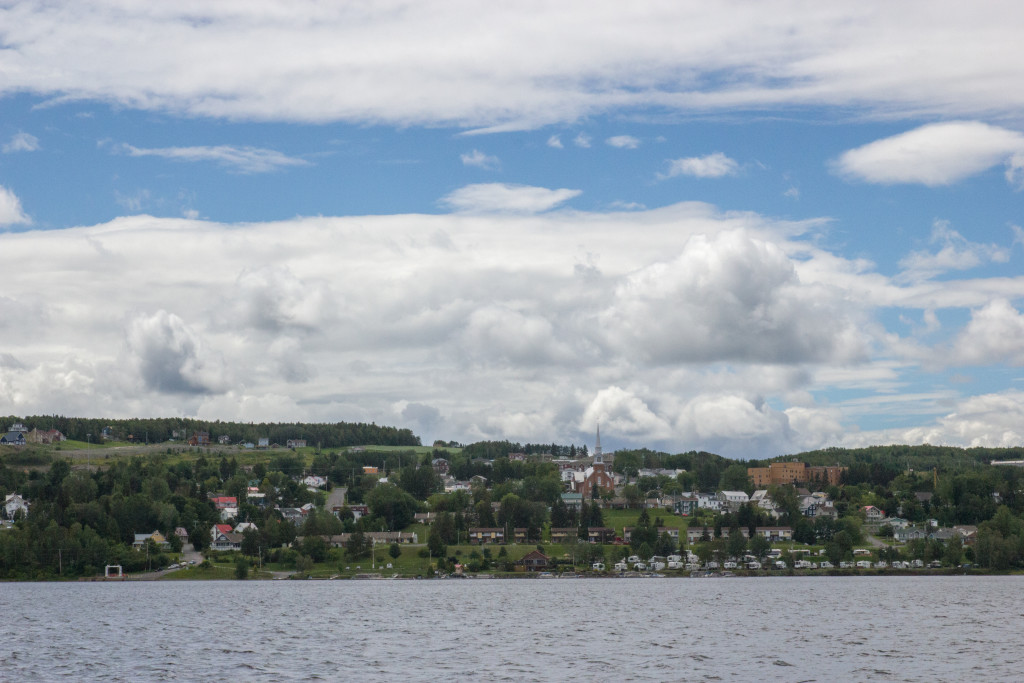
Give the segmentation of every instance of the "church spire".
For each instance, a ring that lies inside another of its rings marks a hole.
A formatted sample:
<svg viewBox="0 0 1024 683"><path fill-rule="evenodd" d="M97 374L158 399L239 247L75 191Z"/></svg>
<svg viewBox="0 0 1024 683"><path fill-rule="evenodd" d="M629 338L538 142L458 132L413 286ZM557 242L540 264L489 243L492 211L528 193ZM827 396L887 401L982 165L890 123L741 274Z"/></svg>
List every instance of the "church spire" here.
<svg viewBox="0 0 1024 683"><path fill-rule="evenodd" d="M603 464L603 456L600 438L600 426L598 421L597 428L596 441L594 451L594 464Z"/></svg>

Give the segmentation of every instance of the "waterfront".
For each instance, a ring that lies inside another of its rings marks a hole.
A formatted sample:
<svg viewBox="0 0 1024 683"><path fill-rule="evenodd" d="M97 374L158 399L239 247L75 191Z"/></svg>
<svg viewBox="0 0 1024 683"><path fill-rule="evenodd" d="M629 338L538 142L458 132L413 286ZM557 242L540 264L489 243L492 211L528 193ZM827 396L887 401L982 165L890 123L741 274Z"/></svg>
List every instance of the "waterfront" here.
<svg viewBox="0 0 1024 683"><path fill-rule="evenodd" d="M592 681L741 680L827 681L831 680L974 681L1017 679L1024 662L1016 630L1024 610L1024 577L897 577L775 578L757 579L648 580L271 582L105 583L19 583L0 586L9 627L0 648L0 671L5 680L196 680L214 678L260 681L326 680L369 681L405 680Z"/></svg>

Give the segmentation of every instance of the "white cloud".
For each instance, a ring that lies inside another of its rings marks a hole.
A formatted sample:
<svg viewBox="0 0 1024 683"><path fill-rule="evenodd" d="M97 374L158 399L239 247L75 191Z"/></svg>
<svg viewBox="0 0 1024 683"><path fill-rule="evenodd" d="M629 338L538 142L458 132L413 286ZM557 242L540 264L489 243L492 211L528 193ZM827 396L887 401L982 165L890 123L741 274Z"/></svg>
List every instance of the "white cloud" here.
<svg viewBox="0 0 1024 683"><path fill-rule="evenodd" d="M721 152L716 152L702 157L692 157L670 160L668 170L663 174L659 174L660 178L665 179L683 175L701 178L717 178L736 175L740 169L738 163Z"/></svg>
<svg viewBox="0 0 1024 683"><path fill-rule="evenodd" d="M622 149L635 149L640 146L640 141L638 138L628 135L619 135L607 138L605 142L610 146Z"/></svg>
<svg viewBox="0 0 1024 683"><path fill-rule="evenodd" d="M578 426L581 432L591 431L599 421L604 428L606 434L611 433L642 439L657 440L667 438L671 433L671 427L665 419L659 416L640 398L631 392L618 386L610 386L599 391L587 405Z"/></svg>
<svg viewBox="0 0 1024 683"><path fill-rule="evenodd" d="M21 224L31 224L31 219L23 210L19 199L12 191L1 185L0 186L0 227L5 226Z"/></svg>
<svg viewBox="0 0 1024 683"><path fill-rule="evenodd" d="M12 136L11 140L2 146L2 151L5 153L26 152L40 150L39 139L28 133L20 132Z"/></svg>
<svg viewBox="0 0 1024 683"><path fill-rule="evenodd" d="M581 131L574 139L573 142L577 147L584 148L590 148L592 143L592 138Z"/></svg>
<svg viewBox="0 0 1024 683"><path fill-rule="evenodd" d="M989 365L995 363L1005 363L1018 367L1024 366L1024 316L1005 299L997 299L980 309L972 312L969 323L959 334L954 342L948 362L955 365Z"/></svg>
<svg viewBox="0 0 1024 683"><path fill-rule="evenodd" d="M843 153L834 164L839 174L848 178L883 184L918 183L933 187L952 184L1002 163L1007 163L1007 180L1013 184L1019 184L1017 176L1018 161L1024 153L1024 135L1019 132L974 121L957 121L926 125L908 132L879 140Z"/></svg>
<svg viewBox="0 0 1024 683"><path fill-rule="evenodd" d="M674 260L652 264L632 274L620 284L608 308L601 314L602 328L608 331L609 341L626 354L655 364L733 360L775 363L798 363L823 360L846 361L862 357L867 351L856 322L857 307L832 288L801 283L792 262L776 245L751 238L743 232L729 232L712 239L695 235Z"/></svg>
<svg viewBox="0 0 1024 683"><path fill-rule="evenodd" d="M472 152L459 155L464 166L473 166L488 170L494 170L500 168L500 160L495 156L488 155L479 150L475 149Z"/></svg>
<svg viewBox="0 0 1024 683"><path fill-rule="evenodd" d="M537 213L547 211L581 194L581 190L563 189L552 190L540 187L496 183L467 185L452 192L441 200L443 204L458 211L483 212Z"/></svg>
<svg viewBox="0 0 1024 683"><path fill-rule="evenodd" d="M550 147L558 149L562 149L564 146L559 136L557 135L553 135L548 138L546 145Z"/></svg>
<svg viewBox="0 0 1024 683"><path fill-rule="evenodd" d="M594 8L592 3L574 0L535 7L529 13L516 6L492 3L469 14L461 4L405 3L360 6L272 1L257 3L72 3L55 10L46 3L17 3L1 10L7 48L0 55L4 94L30 91L45 97L100 100L136 108L232 119L456 124L510 129L576 121L601 113L651 107L680 112L830 105L885 116L1020 116L1024 95L1011 84L1024 82L1024 68L1015 50L1021 17L1015 3L995 3L982 12L962 3L913 0L895 6L879 1L808 6L794 0L737 7L712 3L674 3ZM558 40L542 40L538 27L559 26ZM478 26L501 27L481 35Z"/></svg>
<svg viewBox="0 0 1024 683"><path fill-rule="evenodd" d="M126 332L126 341L129 352L136 364L145 389L165 393L205 393L221 391L226 387L226 370L223 359L217 354L210 351L195 332L176 315L161 310L150 316L140 316L131 321Z"/></svg>
<svg viewBox="0 0 1024 683"><path fill-rule="evenodd" d="M252 147L234 147L225 145L158 148L139 148L127 144L114 149L122 150L130 156L136 157L153 156L181 162L213 162L240 173L263 173L275 171L288 167L310 165L307 161L272 150Z"/></svg>
<svg viewBox="0 0 1024 683"><path fill-rule="evenodd" d="M930 243L939 246L939 250L935 252L915 251L900 260L899 265L903 271L899 276L899 280L913 282L928 279L952 270L966 270L992 262L1006 263L1009 259L1011 250L992 244L982 244L970 242L950 227L947 221L936 221L933 226Z"/></svg>
<svg viewBox="0 0 1024 683"><path fill-rule="evenodd" d="M277 222L228 225L205 221L134 216L82 228L0 233L0 252L15 263L33 260L33 268L5 269L0 297L0 414L196 415L203 419L358 420L417 426L425 440L501 438L569 442L591 437L596 418L610 441L682 451L700 447L733 456L760 457L860 438L860 422L907 423L900 436L997 440L1002 418L958 396L972 385L939 391L906 387L924 351L905 362L898 351L906 342L873 321L886 307L937 312L951 340L934 351L935 363L1021 363L1022 316L1012 303L1024 298L1024 277L898 283L861 261L848 261L819 247L822 221L785 222L749 213L725 213L703 203L684 203L651 210L515 212L298 218ZM560 205L552 190L534 188L542 197L510 202L533 210ZM953 327L950 306L975 310L962 331ZM981 426L954 430L962 421L937 422L954 411Z"/></svg>

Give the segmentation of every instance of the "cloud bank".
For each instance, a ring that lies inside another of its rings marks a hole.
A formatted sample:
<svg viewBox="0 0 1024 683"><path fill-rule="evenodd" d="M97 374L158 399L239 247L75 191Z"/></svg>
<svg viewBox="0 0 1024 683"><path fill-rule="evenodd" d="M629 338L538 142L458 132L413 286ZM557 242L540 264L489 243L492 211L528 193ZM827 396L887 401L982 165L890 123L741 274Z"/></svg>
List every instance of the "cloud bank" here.
<svg viewBox="0 0 1024 683"><path fill-rule="evenodd" d="M1000 444L1019 431L1003 415L1024 413L1020 392L892 394L917 373L951 370L994 359L1016 367L1024 362L1019 303L1024 297L1024 277L977 281L898 280L818 247L819 220L794 223L690 202L654 210L600 213L554 210L573 191L474 185L448 196L479 210L451 214L298 218L283 222L228 225L204 221L134 216L88 227L0 234L0 250L16 262L47 253L38 267L7 271L0 299L0 412L19 415L40 412L120 416L184 414L213 419L367 420L415 425L424 438L580 441L598 420L619 443L678 449L703 448L735 456L763 456L828 445L855 445L883 440L964 444ZM878 324L876 317L890 308L919 312L961 310L970 318L944 340L901 338ZM859 427L871 414L899 417L907 426L882 430ZM925 349L934 369L920 369L903 351ZM966 248L947 230L941 236Z"/></svg>

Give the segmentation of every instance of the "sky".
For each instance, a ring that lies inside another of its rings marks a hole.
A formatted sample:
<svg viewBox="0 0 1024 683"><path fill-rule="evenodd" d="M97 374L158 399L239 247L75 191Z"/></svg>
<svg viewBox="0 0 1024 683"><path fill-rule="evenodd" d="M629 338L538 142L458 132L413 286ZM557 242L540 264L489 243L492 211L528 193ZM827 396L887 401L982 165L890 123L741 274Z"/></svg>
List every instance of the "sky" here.
<svg viewBox="0 0 1024 683"><path fill-rule="evenodd" d="M424 440L590 443L599 422L604 446L710 451L737 458L761 458L825 447L899 443L1018 447L1024 440L1024 227L1024 7L1004 2L518 2L314 2L269 0L0 2L0 415L56 414L110 418L179 416L238 421L373 422L410 428Z"/></svg>

